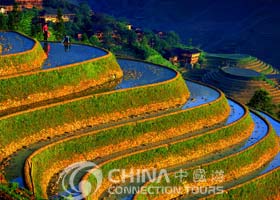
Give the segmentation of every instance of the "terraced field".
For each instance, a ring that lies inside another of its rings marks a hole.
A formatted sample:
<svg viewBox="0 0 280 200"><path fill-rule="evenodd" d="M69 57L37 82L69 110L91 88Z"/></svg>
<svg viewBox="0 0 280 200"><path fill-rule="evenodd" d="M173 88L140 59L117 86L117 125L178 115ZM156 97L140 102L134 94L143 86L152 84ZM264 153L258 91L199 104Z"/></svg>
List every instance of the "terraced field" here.
<svg viewBox="0 0 280 200"><path fill-rule="evenodd" d="M273 98L274 103L279 104L280 102L280 94L279 85L270 81L262 75L252 70L245 69L241 69L234 67L225 67L220 69L211 71L207 73L202 77L202 81L215 86L222 90L226 94L231 97L245 104L248 103L256 91L262 88L266 89L270 94ZM273 75L276 76L278 75Z"/></svg>
<svg viewBox="0 0 280 200"><path fill-rule="evenodd" d="M74 45L66 52L62 44L55 43L42 44L49 56L41 68L35 71L0 78L0 87L8 91L0 96L1 108L0 128L1 148L1 173L8 182L18 182L22 188L27 188L37 199L57 199L71 196L77 199L151 199L198 198L231 199L232 195L241 199L250 199L256 196L254 185L260 183L262 187L259 194L260 199L277 199L279 195L279 134L280 123L269 116L252 112L241 104L226 98L222 92L210 86L189 80L183 80L180 74L168 68L137 60L117 59L110 53L104 50L82 45ZM172 194L162 192L154 193L152 187L147 194L140 191L118 194L118 189L128 186L141 188L155 186L175 186L179 188L190 186L205 188L219 185L228 192L219 195L211 196L215 191L204 193L187 192L183 190ZM147 178L137 182L129 180L136 174L125 177L116 174L113 178L124 182L116 183L109 181L110 171L116 169L143 169L149 171L165 169L171 181L150 182ZM202 182L194 182L193 175L196 169L207 172L223 170L223 180L208 179ZM176 173L182 169L190 175L177 179ZM61 179L61 175L65 175L65 169L72 165L69 172L72 176ZM22 194L22 196L14 195L14 199L29 199ZM100 180L95 174L101 169L103 175ZM83 168L88 163L95 163L98 168L93 165ZM13 196L6 192L0 194Z"/></svg>
<svg viewBox="0 0 280 200"><path fill-rule="evenodd" d="M15 32L0 32L0 56L1 54L0 61L0 76L6 76L10 75L17 74L38 69L42 64L46 58L46 57L40 44L32 39Z"/></svg>
<svg viewBox="0 0 280 200"><path fill-rule="evenodd" d="M216 69L219 67L226 67L224 66L237 67L243 69L247 69L256 71L260 73L267 74L277 74L278 70L273 68L272 66L258 59L258 58L243 54L212 54L208 53L210 54L206 54L206 60L207 60L206 64L207 68L212 68Z"/></svg>

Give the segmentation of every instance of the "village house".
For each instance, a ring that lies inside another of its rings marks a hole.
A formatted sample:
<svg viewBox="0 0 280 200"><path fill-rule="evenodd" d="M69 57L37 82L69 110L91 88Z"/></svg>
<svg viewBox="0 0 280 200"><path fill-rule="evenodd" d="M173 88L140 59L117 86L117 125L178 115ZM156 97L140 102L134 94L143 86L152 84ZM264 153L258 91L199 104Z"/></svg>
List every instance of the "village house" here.
<svg viewBox="0 0 280 200"><path fill-rule="evenodd" d="M32 9L34 7L40 9L44 8L43 7L43 0L15 0L16 3L18 3L18 5L22 8Z"/></svg>
<svg viewBox="0 0 280 200"><path fill-rule="evenodd" d="M0 13L5 14L8 12L14 11L13 10L14 4L16 3L18 4L18 8L19 10L28 9L32 9L34 7L40 9L44 8L43 7L43 0L1 0L0 3Z"/></svg>
<svg viewBox="0 0 280 200"><path fill-rule="evenodd" d="M94 35L97 37L100 42L102 42L104 37L104 33L101 31L96 31Z"/></svg>
<svg viewBox="0 0 280 200"><path fill-rule="evenodd" d="M178 65L183 64L189 64L193 65L197 63L198 63L201 52L200 50L196 49L187 49L176 48L172 49L166 50L166 52L164 56L167 59L172 63Z"/></svg>
<svg viewBox="0 0 280 200"><path fill-rule="evenodd" d="M46 22L50 22L57 23L57 14L53 14L45 13L47 14L43 14L43 15L39 17L42 19ZM69 13L65 14L62 15L62 19L64 22L68 22L73 20L75 16L75 14Z"/></svg>

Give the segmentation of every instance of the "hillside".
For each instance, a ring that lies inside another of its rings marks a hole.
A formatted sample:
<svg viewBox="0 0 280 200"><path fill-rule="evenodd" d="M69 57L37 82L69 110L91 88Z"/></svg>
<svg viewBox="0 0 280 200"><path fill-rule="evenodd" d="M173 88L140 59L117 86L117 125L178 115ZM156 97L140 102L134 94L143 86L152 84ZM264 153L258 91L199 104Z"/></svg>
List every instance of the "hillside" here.
<svg viewBox="0 0 280 200"><path fill-rule="evenodd" d="M228 2L229 1L216 0L212 1L208 0L202 0L198 2L181 0L173 1L167 0L163 1L155 0L143 1L129 0L93 0L88 2L95 11L104 12L111 14L117 17L126 17L134 24L149 28L167 30L174 30L180 34L182 38L187 44L192 37L193 44L198 45L209 52L240 53L245 53L255 56L276 67L280 67L280 63L277 52L280 41L279 37L280 31L278 24L280 17L279 13L280 3L274 0L267 1L261 0L248 0L244 1L240 0Z"/></svg>

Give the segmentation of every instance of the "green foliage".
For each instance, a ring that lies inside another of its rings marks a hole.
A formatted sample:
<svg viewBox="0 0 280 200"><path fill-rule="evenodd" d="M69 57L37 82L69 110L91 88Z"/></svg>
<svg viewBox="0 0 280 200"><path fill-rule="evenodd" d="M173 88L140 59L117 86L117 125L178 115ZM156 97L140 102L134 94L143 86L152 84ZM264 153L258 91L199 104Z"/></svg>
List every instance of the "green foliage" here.
<svg viewBox="0 0 280 200"><path fill-rule="evenodd" d="M194 69L201 69L201 65L199 63L195 63L197 64L194 64Z"/></svg>
<svg viewBox="0 0 280 200"><path fill-rule="evenodd" d="M180 45L181 40L178 34L173 31L171 31L167 33L165 40L170 46L175 46Z"/></svg>
<svg viewBox="0 0 280 200"><path fill-rule="evenodd" d="M95 46L100 46L101 43L100 43L99 39L95 36L94 35L90 37L89 40L90 43Z"/></svg>
<svg viewBox="0 0 280 200"><path fill-rule="evenodd" d="M0 30L7 30L8 28L8 18L4 15L0 13Z"/></svg>
<svg viewBox="0 0 280 200"><path fill-rule="evenodd" d="M157 64L163 65L176 70L178 68L175 66L167 60L162 57L159 53L153 50L152 49L152 53L146 58L147 61Z"/></svg>
<svg viewBox="0 0 280 200"><path fill-rule="evenodd" d="M32 36L34 38L38 39L43 40L43 33L40 21L39 15L39 11L35 9L33 9L33 16L31 26L31 31L30 36Z"/></svg>
<svg viewBox="0 0 280 200"><path fill-rule="evenodd" d="M41 27L38 15L38 10L34 9L21 11L21 13L15 6L15 10L11 12L9 12L7 16L2 14L0 14L0 30L13 30L21 32L26 34L27 35L37 38L39 38L39 34L43 31L41 31Z"/></svg>
<svg viewBox="0 0 280 200"><path fill-rule="evenodd" d="M28 34L26 35L31 35L32 31L32 21L34 17L34 12L30 12L32 11L28 12L23 12L22 11L20 20L18 24L17 31L24 33Z"/></svg>
<svg viewBox="0 0 280 200"><path fill-rule="evenodd" d="M18 5L16 2L13 7L13 11L10 12L8 16L8 28L11 30L16 30L20 28L19 24L21 17L21 11L20 13Z"/></svg>
<svg viewBox="0 0 280 200"><path fill-rule="evenodd" d="M0 184L0 195L2 198L6 197L10 199L19 200L30 200L32 197L29 191L22 189L20 189L17 183L12 183L10 184Z"/></svg>
<svg viewBox="0 0 280 200"><path fill-rule="evenodd" d="M272 102L272 98L269 93L265 89L261 89L256 91L251 99L247 105L257 110L265 111L271 114L273 114L273 110L275 107Z"/></svg>
<svg viewBox="0 0 280 200"><path fill-rule="evenodd" d="M56 33L55 31L56 37L57 40L62 40L64 38L65 32L65 25L62 17L63 17L62 9L59 8L57 11L57 21L55 25Z"/></svg>
<svg viewBox="0 0 280 200"><path fill-rule="evenodd" d="M266 83L267 83L272 86L274 87L277 86L275 82L274 82L270 79L267 78L265 79Z"/></svg>
<svg viewBox="0 0 280 200"><path fill-rule="evenodd" d="M143 32L142 39L140 39L134 30L128 30L126 21L119 21L110 16L102 14L97 14L93 15L89 6L84 3L77 7L72 7L65 1L60 0L53 3L50 3L54 1L44 1L45 6L50 7L53 9L57 9L57 23L49 23L49 31L50 35L49 41L61 41L65 34L70 35L73 40L76 38L77 34L83 34L82 43L91 44L105 48L110 50L114 53L126 54L135 58L151 61L157 64L165 64L169 67L174 68L174 66L162 57L166 49L169 49L175 46L182 46L179 36L174 32L168 32L163 35L165 36L160 37L155 33L148 31ZM8 16L0 15L0 29L7 30L7 29L20 31L39 40L43 40L42 26L37 9L27 10L21 12L17 10L10 12ZM62 18L63 13L63 9L67 9L72 10L76 14L73 22L64 22ZM103 32L104 36L101 42L94 34L99 31ZM112 35L118 36L113 39Z"/></svg>
<svg viewBox="0 0 280 200"><path fill-rule="evenodd" d="M201 51L199 59L199 64L201 65L205 63L206 63L207 59L206 58L206 53L202 51Z"/></svg>

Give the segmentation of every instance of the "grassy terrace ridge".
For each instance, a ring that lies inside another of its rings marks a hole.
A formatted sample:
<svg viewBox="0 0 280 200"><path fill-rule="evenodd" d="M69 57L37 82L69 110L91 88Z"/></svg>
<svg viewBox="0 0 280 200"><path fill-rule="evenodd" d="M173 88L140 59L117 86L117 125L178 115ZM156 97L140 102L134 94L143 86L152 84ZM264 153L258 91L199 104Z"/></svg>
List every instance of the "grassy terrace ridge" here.
<svg viewBox="0 0 280 200"><path fill-rule="evenodd" d="M206 200L231 200L239 198L246 199L275 199L275 200L279 199L280 195L279 189L280 181L280 168L278 167L263 175L239 185L234 187L227 190L222 194L218 194L209 196L205 198L202 199Z"/></svg>
<svg viewBox="0 0 280 200"><path fill-rule="evenodd" d="M0 78L4 76L7 76L33 70L40 69L40 67L43 63L44 61L47 57L42 47L38 41L22 33L16 32L17 33L23 37L25 37L33 41L34 42L34 46L30 49L26 51L18 53L3 55L2 56L0 51ZM7 31L10 32L14 32L12 31ZM4 32L2 31L0 30L0 32Z"/></svg>
<svg viewBox="0 0 280 200"><path fill-rule="evenodd" d="M226 169L225 178L227 181L236 180L242 176L246 176L246 173L236 176L236 173L242 172L242 167L246 168L247 165L251 165L255 163L259 162L260 157L266 154L270 155L263 161L260 161L265 163L258 164L260 168L261 167L270 161L277 154L279 150L279 144L277 141L277 136L275 132L269 123L262 117L257 115L265 121L268 126L268 132L264 138L263 138L255 144L241 151L211 162L200 165L199 168L203 169L209 172L210 171L215 170ZM147 182L144 186L165 186L172 185L173 187L177 186L182 187L182 183L188 183L192 184L192 177L188 177L184 178L181 182L173 176L169 176L171 182L169 183L164 182L160 183L151 183ZM134 198L134 200L140 200L148 199L146 195L138 193ZM236 195L235 198L228 196L228 192L221 194L226 199L231 199L240 198L240 196ZM188 169L183 169L188 171L189 174L192 174L194 170L199 167L193 167ZM249 193L247 196L245 191L244 195L247 197L251 197L248 195L255 192L253 188L251 192L247 191ZM221 185L224 183L213 182L209 185L214 185L218 184ZM157 195L148 196L150 200L152 197L156 197ZM248 199L259 199L261 198L245 198ZM258 170L257 168L253 168L252 171ZM212 196L214 197L209 199L216 199L215 195ZM203 182L204 187L210 186L204 184ZM275 151L276 148L278 151ZM175 174L174 172L171 174Z"/></svg>
<svg viewBox="0 0 280 200"><path fill-rule="evenodd" d="M215 115L225 117L227 116L229 107L226 99L224 95L221 95L220 98L209 104L201 105L201 106L185 110L177 111L178 112L163 115L149 119L121 125L107 129L90 133L84 135L71 137L49 145L35 152L26 160L25 167L25 179L29 188L32 189L32 185L34 186L34 190L36 195L46 197L45 190L47 190L41 187L47 183L41 183L41 178L46 176L42 173L49 168L55 163L73 157L78 154L83 154L94 150L99 147L100 148L112 144L117 144L122 141L130 140L145 134L152 132L156 132L159 133L167 129L178 128L185 125L187 130L191 129L192 123L204 120L205 123L200 123L196 129L202 129L207 121L210 121L206 118L213 118ZM32 164L32 170L29 168ZM46 165L47 162L50 166ZM30 176L32 173L32 179ZM168 137L164 135L163 137ZM42 163L45 163L43 166Z"/></svg>
<svg viewBox="0 0 280 200"><path fill-rule="evenodd" d="M249 60L253 58L253 57L250 56L245 54L220 54L208 53L207 52L206 57L217 58L224 59L239 60Z"/></svg>
<svg viewBox="0 0 280 200"><path fill-rule="evenodd" d="M111 169L124 169L137 167L143 169L148 168L156 164L161 168L167 166L161 166L162 162L166 159L176 155L180 157L180 159L176 159L176 163L173 163L173 165L177 165L188 160L183 161L181 160L185 155L186 153L196 149L203 149L203 152L201 156L212 153L213 150L208 150L208 153L205 148L205 144L217 144L214 142L218 142L224 139L228 139L232 137L236 137L240 134L246 131L250 134L249 130L252 124L252 120L251 115L245 114L241 119L227 126L222 127L214 130L187 138L174 142L168 142L168 144L162 145L159 147L155 147L151 149L134 152L124 156L112 159L113 160L106 161L99 166L102 170L103 174L107 174ZM95 180L90 177L92 170L84 176L82 181L89 181L93 186ZM96 194L90 198L97 198ZM246 140L247 136L241 140L243 141ZM231 143L231 146L237 144ZM169 161L167 165L170 165Z"/></svg>
<svg viewBox="0 0 280 200"><path fill-rule="evenodd" d="M66 124L71 128L75 124L81 128L91 124L85 120L91 118L93 122L95 118L103 119L106 115L113 114L116 112L124 112L130 109L139 109L146 105L145 112L155 109L150 105L155 104L159 105L157 109L160 109L160 103L165 104L166 108L184 104L189 96L189 92L185 83L185 82L179 73L172 79L163 82L132 88L96 94L45 106L17 113L0 118L0 124L1 154L1 158L7 156L14 151L23 146L44 138L50 136L48 130L52 131ZM77 125L77 122L81 121L84 120L83 122ZM60 132L55 134L64 134ZM26 143L21 145L20 142ZM133 112L128 114L134 114ZM45 131L43 133L39 131Z"/></svg>
<svg viewBox="0 0 280 200"><path fill-rule="evenodd" d="M98 86L103 84L121 79L123 75L122 71L116 60L115 56L106 50L107 55L76 63L46 70L41 70L0 78L0 99L1 107L5 107L5 103L11 101L20 102L18 106L27 99L29 103L31 103L42 100L50 99L58 93L62 95L66 95L74 91L79 92L79 89L83 90Z"/></svg>

